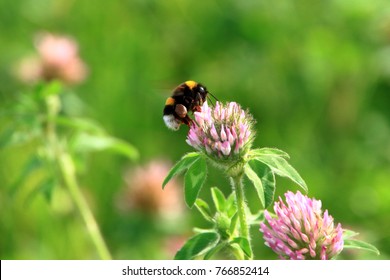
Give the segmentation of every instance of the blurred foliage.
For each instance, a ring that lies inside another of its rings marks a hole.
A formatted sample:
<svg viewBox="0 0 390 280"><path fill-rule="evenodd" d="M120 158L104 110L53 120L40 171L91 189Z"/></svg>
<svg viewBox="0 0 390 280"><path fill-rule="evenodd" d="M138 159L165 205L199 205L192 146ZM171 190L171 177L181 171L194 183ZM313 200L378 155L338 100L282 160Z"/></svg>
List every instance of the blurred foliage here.
<svg viewBox="0 0 390 280"><path fill-rule="evenodd" d="M390 4L387 0L275 1L176 1L138 0L110 1L95 5L86 0L17 0L0 2L0 128L4 126L3 112L16 100L16 94L27 88L14 77L15 65L20 58L33 52L33 38L39 30L71 35L79 42L81 56L89 66L89 79L73 91L86 103L89 116L105 127L110 134L133 144L139 150L142 163L159 157L175 161L192 149L185 143L186 127L175 133L165 127L161 117L164 101L176 85L190 79L202 82L220 101L233 100L248 108L257 121L256 147L276 147L290 153L292 164L305 180L309 188L309 196L322 200L323 205L338 222L359 233L362 239L373 244L381 251L381 255L345 251L342 256L348 259L388 259L390 255L390 58ZM9 187L19 173L33 145L22 145L16 148L0 150L0 259L88 259L98 257L65 191L58 188L49 204L43 196L26 203L27 193L21 192L11 198ZM126 168L135 165L122 158L99 154L88 158L88 173L82 176L81 182L113 256L119 259L151 259L172 258L174 253L164 250L168 237L190 235L191 225L201 226L201 215L192 210L187 223L168 226L159 220L135 212L121 213L114 201L124 186L123 175ZM219 185L226 195L230 192L228 182L221 181L217 170L212 170L200 197L210 200L208 186ZM276 258L264 244L257 227L250 233L256 242L254 253L257 258ZM278 178L278 194L298 188L288 181ZM32 184L40 178L30 178ZM260 204L254 199L250 205ZM248 191L247 197L255 197Z"/></svg>

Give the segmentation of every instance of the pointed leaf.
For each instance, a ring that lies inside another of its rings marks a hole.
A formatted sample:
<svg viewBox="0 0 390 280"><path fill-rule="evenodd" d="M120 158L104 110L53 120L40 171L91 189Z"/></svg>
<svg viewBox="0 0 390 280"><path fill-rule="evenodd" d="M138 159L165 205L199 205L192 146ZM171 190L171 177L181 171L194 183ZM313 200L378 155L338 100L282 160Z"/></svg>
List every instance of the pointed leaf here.
<svg viewBox="0 0 390 280"><path fill-rule="evenodd" d="M245 255L249 257L250 258L252 258L252 252L249 241L246 238L242 237L235 237L231 242L231 244L238 244L240 248L241 248Z"/></svg>
<svg viewBox="0 0 390 280"><path fill-rule="evenodd" d="M217 212L225 212L226 206L226 199L224 195L221 190L220 191L217 187L213 187L212 189L211 187L211 193L214 204Z"/></svg>
<svg viewBox="0 0 390 280"><path fill-rule="evenodd" d="M283 158L279 156L271 155L259 155L255 157L255 159L262 162L270 167L273 172L280 176L289 178L291 180L297 184L306 192L308 191L305 181L304 181L296 170Z"/></svg>
<svg viewBox="0 0 390 280"><path fill-rule="evenodd" d="M173 167L169 172L165 179L164 180L162 185L163 189L169 181L175 176L179 175L182 172L188 169L199 157L199 153L193 152L194 153L189 153L183 156Z"/></svg>
<svg viewBox="0 0 390 280"><path fill-rule="evenodd" d="M274 199L275 191L276 187L275 176L271 169L268 166L261 162L256 160L251 160L249 164L253 170L258 176L261 180L263 186L264 192L264 200L265 198L264 208L268 207L273 203Z"/></svg>
<svg viewBox="0 0 390 280"><path fill-rule="evenodd" d="M193 228L193 232L197 234L202 233L216 233L216 230L214 229L206 229L195 227Z"/></svg>
<svg viewBox="0 0 390 280"><path fill-rule="evenodd" d="M176 260L190 260L202 254L215 247L218 242L219 238L218 234L214 232L204 232L206 233L201 233L194 236L187 241L184 245L176 254L174 258Z"/></svg>
<svg viewBox="0 0 390 280"><path fill-rule="evenodd" d="M344 240L350 239L360 234L351 230L345 229L343 229L343 235L342 235Z"/></svg>
<svg viewBox="0 0 390 280"><path fill-rule="evenodd" d="M245 174L252 183L254 187L263 206L263 207L265 206L265 202L264 191L262 183L260 179L257 175L251 168L247 163L244 170Z"/></svg>
<svg viewBox="0 0 390 280"><path fill-rule="evenodd" d="M185 201L188 207L191 208L195 202L202 187L205 181L207 174L207 167L205 158L201 157L197 157L199 158L190 166L185 175L184 181L185 185L184 187L185 197Z"/></svg>
<svg viewBox="0 0 390 280"><path fill-rule="evenodd" d="M370 244L363 241L358 240L346 239L348 240L344 240L344 249L348 248L364 250L372 252L378 255L380 255L380 253L378 249L374 246Z"/></svg>
<svg viewBox="0 0 390 280"><path fill-rule="evenodd" d="M219 252L222 248L226 246L226 244L227 243L223 242L212 248L206 253L203 259L205 260L209 260L212 256Z"/></svg>
<svg viewBox="0 0 390 280"><path fill-rule="evenodd" d="M212 216L211 211L208 204L203 200L198 198L195 203L195 205L198 210L206 220L212 222Z"/></svg>
<svg viewBox="0 0 390 280"><path fill-rule="evenodd" d="M257 226L262 222L263 222L265 218L264 214L264 210L261 210L255 214L251 215L250 216L248 223L251 225L255 225Z"/></svg>
<svg viewBox="0 0 390 280"><path fill-rule="evenodd" d="M106 135L93 135L85 133L80 133L73 139L72 144L72 148L77 152L91 152L107 150L115 152L124 155L133 160L137 159L139 156L137 149L128 143L122 140Z"/></svg>
<svg viewBox="0 0 390 280"><path fill-rule="evenodd" d="M254 157L261 156L272 155L282 157L288 159L291 157L285 152L281 150L276 148L272 148L264 147L265 148L260 148L251 150L251 155L256 156Z"/></svg>

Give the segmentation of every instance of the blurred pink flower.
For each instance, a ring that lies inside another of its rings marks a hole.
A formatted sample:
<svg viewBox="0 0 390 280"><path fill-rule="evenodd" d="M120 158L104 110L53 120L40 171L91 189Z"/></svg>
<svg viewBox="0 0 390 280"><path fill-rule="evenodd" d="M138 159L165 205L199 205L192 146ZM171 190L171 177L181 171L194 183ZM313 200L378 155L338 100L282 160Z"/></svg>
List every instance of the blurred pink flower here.
<svg viewBox="0 0 390 280"><path fill-rule="evenodd" d="M162 183L171 167L169 164L164 161L153 161L145 165L128 171L125 175L126 190L124 198L121 202L123 208L130 210L137 210L148 214L166 218L168 219L180 217L183 213L184 209L181 187L176 180L171 180L163 191L162 187Z"/></svg>
<svg viewBox="0 0 390 280"><path fill-rule="evenodd" d="M277 217L273 218L265 209L265 217L269 226L263 221L260 225L260 231L264 233L265 244L269 247L283 259L319 259L324 260L331 259L340 253L343 248L342 229L339 223L335 229L332 216L329 215L327 210L322 213L320 200L311 199L306 196L302 195L299 191L295 194L289 191L285 194L287 206L279 196L279 201L274 203L274 210Z"/></svg>
<svg viewBox="0 0 390 280"><path fill-rule="evenodd" d="M40 79L48 80L57 79L69 84L74 84L82 82L85 78L87 74L87 69L85 63L80 58L78 54L78 45L72 38L65 36L60 36L47 33L43 33L38 35L35 41L35 46L39 56L29 57L22 60L19 65L17 72L17 74L22 81L29 82L34 82Z"/></svg>

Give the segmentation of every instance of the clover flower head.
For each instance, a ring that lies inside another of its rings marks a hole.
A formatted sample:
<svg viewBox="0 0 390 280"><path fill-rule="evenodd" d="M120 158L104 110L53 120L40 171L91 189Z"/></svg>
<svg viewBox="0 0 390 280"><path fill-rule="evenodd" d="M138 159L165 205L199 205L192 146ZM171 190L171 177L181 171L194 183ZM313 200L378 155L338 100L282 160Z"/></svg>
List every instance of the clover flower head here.
<svg viewBox="0 0 390 280"><path fill-rule="evenodd" d="M265 216L268 226L263 221L260 225L260 230L263 234L265 240L265 244L278 254L281 259L319 259L324 260L331 259L340 253L343 248L342 229L339 223L335 228L332 216L329 215L327 210L323 213L321 209L321 200L311 199L304 195L302 195L299 191L295 194L289 191L285 194L287 205L283 202L281 198L274 204L274 210L277 217L273 218L265 209Z"/></svg>
<svg viewBox="0 0 390 280"><path fill-rule="evenodd" d="M55 35L48 33L44 33L37 37L36 44L37 49L43 64L43 74L46 79L56 78L69 83L78 83L85 79L86 73L86 67L84 63L80 58L78 54L78 46L75 40L69 37Z"/></svg>
<svg viewBox="0 0 390 280"><path fill-rule="evenodd" d="M250 148L254 138L254 133L253 129L254 119L247 111L243 110L239 104L235 102L228 102L226 105L216 101L216 107L211 107L205 102L201 108L201 112L194 112L194 120L187 136L187 143L196 149L205 153L211 157L218 160L238 159L244 155Z"/></svg>
<svg viewBox="0 0 390 280"><path fill-rule="evenodd" d="M170 168L170 164L162 160L154 160L145 165L134 168L127 171L124 177L126 185L125 191L118 198L118 205L121 210L125 212L141 212L150 216L172 220L179 218L184 214L183 210L184 206L182 202L182 196L181 187L178 181L172 180L168 183L168 187L163 190L162 191L161 184Z"/></svg>
<svg viewBox="0 0 390 280"><path fill-rule="evenodd" d="M16 73L22 81L30 83L41 79L48 80L57 79L69 84L74 84L82 82L85 78L87 74L87 68L85 64L79 56L77 42L73 39L67 36L63 36L46 33L39 33L35 40L35 45L38 55L24 58L20 63Z"/></svg>

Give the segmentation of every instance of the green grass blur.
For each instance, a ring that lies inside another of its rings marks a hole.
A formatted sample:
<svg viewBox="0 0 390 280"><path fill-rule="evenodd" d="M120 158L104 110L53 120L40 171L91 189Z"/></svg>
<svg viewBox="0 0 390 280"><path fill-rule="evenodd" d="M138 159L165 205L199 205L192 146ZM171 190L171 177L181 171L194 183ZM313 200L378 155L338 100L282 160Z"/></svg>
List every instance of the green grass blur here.
<svg viewBox="0 0 390 280"><path fill-rule="evenodd" d="M118 156L103 153L93 155L88 162L88 171L79 179L109 247L115 259L150 259L173 258L163 250L167 237L191 233L191 227L205 225L195 209L188 210L188 222L167 227L145 215L119 212L115 202L124 185L123 173L126 169L156 159L165 159L173 162L192 149L185 143L186 127L177 132L168 131L161 119L165 100L179 83L191 79L201 82L221 101L235 101L248 108L257 121L255 147L276 147L290 153L292 164L306 181L309 188L309 196L321 199L324 208L345 227L361 233L358 238L375 245L381 252L380 256L358 251L344 252L342 259L390 259L390 4L387 0L275 1L181 1L133 0L96 2L84 0L16 0L0 2L0 113L14 98L14 94L27 88L12 75L12 68L20 58L34 51L33 36L40 31L71 35L79 42L81 56L89 66L89 78L74 90L87 106L87 115L103 125L112 135L130 142L140 151L141 159L136 164ZM24 191L10 197L9 187L18 175L31 145L0 150L0 259L93 259L97 256L83 223L64 190L57 189L50 204L40 195L27 204ZM201 197L209 200L209 186L218 185L227 195L229 191L228 181L220 179L219 171L212 168ZM275 255L264 244L258 228L252 230L256 258L275 259ZM297 190L296 185L277 177L277 196L288 190ZM260 202L249 199L252 206Z"/></svg>

